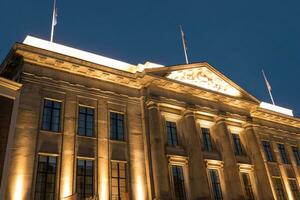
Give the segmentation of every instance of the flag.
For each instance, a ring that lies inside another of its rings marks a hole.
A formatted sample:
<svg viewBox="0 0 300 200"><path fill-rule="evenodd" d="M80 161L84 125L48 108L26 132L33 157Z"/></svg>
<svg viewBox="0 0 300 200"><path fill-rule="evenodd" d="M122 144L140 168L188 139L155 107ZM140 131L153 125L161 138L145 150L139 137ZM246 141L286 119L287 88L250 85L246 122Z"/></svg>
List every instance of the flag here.
<svg viewBox="0 0 300 200"><path fill-rule="evenodd" d="M184 52L186 63L186 64L190 63L188 62L187 49L187 44L186 40L185 35L182 29L182 27L180 24L181 37L183 46Z"/></svg>
<svg viewBox="0 0 300 200"><path fill-rule="evenodd" d="M57 12L57 8L55 6L53 16L53 25L54 27L57 23L57 16L58 16Z"/></svg>
<svg viewBox="0 0 300 200"><path fill-rule="evenodd" d="M271 91L272 89L270 84L267 79L263 70L262 69L263 76L268 90Z"/></svg>

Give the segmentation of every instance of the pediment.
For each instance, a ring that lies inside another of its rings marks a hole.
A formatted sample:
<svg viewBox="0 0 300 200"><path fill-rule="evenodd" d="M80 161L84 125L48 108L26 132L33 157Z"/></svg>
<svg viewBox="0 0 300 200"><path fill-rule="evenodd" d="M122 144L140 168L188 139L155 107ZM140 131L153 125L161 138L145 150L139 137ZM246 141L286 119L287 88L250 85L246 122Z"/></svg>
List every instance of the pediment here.
<svg viewBox="0 0 300 200"><path fill-rule="evenodd" d="M162 76L165 78L169 79L186 84L194 86L219 93L220 93L234 97L239 97L257 102L259 102L257 99L249 94L233 82L206 62L204 63L196 63L185 65L174 66L158 68L146 71L150 72L156 75Z"/></svg>

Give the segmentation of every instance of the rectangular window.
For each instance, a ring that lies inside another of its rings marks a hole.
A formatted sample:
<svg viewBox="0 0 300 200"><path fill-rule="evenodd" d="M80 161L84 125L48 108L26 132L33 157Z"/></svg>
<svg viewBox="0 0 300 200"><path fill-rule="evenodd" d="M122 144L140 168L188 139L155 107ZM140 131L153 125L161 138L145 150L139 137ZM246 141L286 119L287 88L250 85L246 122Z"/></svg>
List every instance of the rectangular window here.
<svg viewBox="0 0 300 200"><path fill-rule="evenodd" d="M55 196L56 181L57 165L57 157L53 156L47 156L39 155L38 158L38 164L36 180L35 191L35 200L52 200L56 199Z"/></svg>
<svg viewBox="0 0 300 200"><path fill-rule="evenodd" d="M290 164L290 162L286 151L285 148L284 144L278 144L278 148L281 156L282 162L282 163L286 164Z"/></svg>
<svg viewBox="0 0 300 200"><path fill-rule="evenodd" d="M233 132L232 137L234 148L235 155L244 155L244 153L242 145L240 138L238 134L234 134Z"/></svg>
<svg viewBox="0 0 300 200"><path fill-rule="evenodd" d="M300 194L298 186L297 181L296 179L289 179L289 182L292 193L295 200L298 199L300 199Z"/></svg>
<svg viewBox="0 0 300 200"><path fill-rule="evenodd" d="M126 200L128 196L127 197L127 192L126 173L126 163L118 162L111 162L111 196L112 200Z"/></svg>
<svg viewBox="0 0 300 200"><path fill-rule="evenodd" d="M267 160L267 161L271 162L275 162L275 161L272 151L270 144L270 142L266 141L262 141L262 143L265 153Z"/></svg>
<svg viewBox="0 0 300 200"><path fill-rule="evenodd" d="M174 189L176 200L185 200L186 198L185 188L184 181L183 170L181 166L179 166L173 165L172 167L173 181L174 185Z"/></svg>
<svg viewBox="0 0 300 200"><path fill-rule="evenodd" d="M85 199L93 196L94 192L94 162L91 160L89 160L77 159L77 164L76 183L76 190L78 199Z"/></svg>
<svg viewBox="0 0 300 200"><path fill-rule="evenodd" d="M110 136L111 140L116 140L123 141L125 140L124 127L124 115L119 113L114 112L110 112Z"/></svg>
<svg viewBox="0 0 300 200"><path fill-rule="evenodd" d="M94 136L94 109L92 108L81 106L79 106L78 121L78 135L85 136Z"/></svg>
<svg viewBox="0 0 300 200"><path fill-rule="evenodd" d="M48 131L58 132L60 131L61 105L62 104L61 102L45 99L44 102L43 114L42 125L42 129Z"/></svg>
<svg viewBox="0 0 300 200"><path fill-rule="evenodd" d="M253 193L252 187L249 175L248 173L241 173L244 187L246 198L248 200L253 200L255 199Z"/></svg>
<svg viewBox="0 0 300 200"><path fill-rule="evenodd" d="M300 166L300 155L298 147L294 146L292 146L292 150L294 155L294 157L298 166Z"/></svg>
<svg viewBox="0 0 300 200"><path fill-rule="evenodd" d="M204 151L205 151L211 152L213 150L212 145L211 137L210 133L210 129L206 128L201 128L202 136L202 141L203 139L202 144L203 142L202 146L204 147L202 147Z"/></svg>
<svg viewBox="0 0 300 200"><path fill-rule="evenodd" d="M284 190L281 179L282 178L276 177L271 178L273 179L274 191L275 189L276 195L278 200L285 200L286 198Z"/></svg>
<svg viewBox="0 0 300 200"><path fill-rule="evenodd" d="M219 175L218 171L215 169L209 169L209 173L211 181L213 196L215 200L221 200L223 199L222 195L221 186L220 182Z"/></svg>
<svg viewBox="0 0 300 200"><path fill-rule="evenodd" d="M166 123L167 134L168 140L168 144L171 145L178 145L177 135L177 131L176 124L177 123L168 121Z"/></svg>

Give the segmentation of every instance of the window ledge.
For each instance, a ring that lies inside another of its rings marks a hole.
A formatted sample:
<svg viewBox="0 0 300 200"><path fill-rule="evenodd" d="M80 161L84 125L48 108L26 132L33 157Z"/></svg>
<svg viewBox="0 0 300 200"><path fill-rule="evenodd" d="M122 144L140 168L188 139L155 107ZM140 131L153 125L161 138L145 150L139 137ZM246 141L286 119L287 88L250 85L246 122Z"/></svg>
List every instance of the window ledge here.
<svg viewBox="0 0 300 200"><path fill-rule="evenodd" d="M49 131L40 129L40 131L38 132L45 134L53 134L60 135L63 133L61 132Z"/></svg>
<svg viewBox="0 0 300 200"><path fill-rule="evenodd" d="M77 137L80 138L93 139L93 140L98 138L95 137L97 136L85 136L76 134Z"/></svg>

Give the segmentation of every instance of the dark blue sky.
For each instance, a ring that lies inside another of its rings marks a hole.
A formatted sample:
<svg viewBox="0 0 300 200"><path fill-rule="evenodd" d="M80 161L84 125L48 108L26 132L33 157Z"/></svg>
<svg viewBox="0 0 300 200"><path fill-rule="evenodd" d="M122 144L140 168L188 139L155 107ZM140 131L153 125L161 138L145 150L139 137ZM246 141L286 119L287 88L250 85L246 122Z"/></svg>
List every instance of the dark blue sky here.
<svg viewBox="0 0 300 200"><path fill-rule="evenodd" d="M270 101L261 73L263 67L273 89L273 95L276 103L281 106L293 109L298 117L300 113L300 19L300 1L267 0L237 1L168 0L74 0L58 0L58 21L54 38L55 42L63 44L134 64L150 61L166 65L180 64L185 62L180 39L179 24L182 24L187 38L189 58L191 62L207 61L251 94L261 100ZM45 39L49 39L51 24L52 0L0 0L0 61L6 55L14 42L23 40L27 34Z"/></svg>

